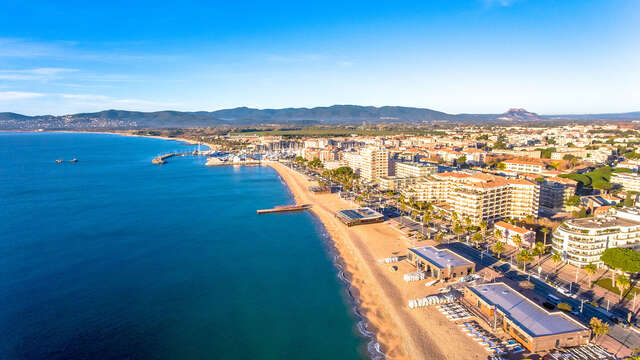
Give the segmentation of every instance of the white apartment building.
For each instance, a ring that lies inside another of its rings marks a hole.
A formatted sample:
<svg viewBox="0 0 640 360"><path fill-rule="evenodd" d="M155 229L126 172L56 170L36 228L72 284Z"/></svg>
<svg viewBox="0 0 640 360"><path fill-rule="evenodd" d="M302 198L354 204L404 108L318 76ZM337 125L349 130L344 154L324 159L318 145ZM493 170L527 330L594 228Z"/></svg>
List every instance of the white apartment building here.
<svg viewBox="0 0 640 360"><path fill-rule="evenodd" d="M388 152L385 148L372 146L368 146L360 150L360 153L345 153L343 154L345 162L357 173L359 174L362 180L369 182L375 182L380 178L389 174L389 156Z"/></svg>
<svg viewBox="0 0 640 360"><path fill-rule="evenodd" d="M553 252L561 254L564 260L573 265L582 267L591 263L599 264L601 255L607 248L618 247L632 247L640 245L640 209L635 207L615 210L610 214L604 216L592 218L571 219L564 222L554 232L552 238L552 246Z"/></svg>
<svg viewBox="0 0 640 360"><path fill-rule="evenodd" d="M622 186L625 190L630 191L640 192L640 175L636 173L613 173L611 176L611 183L616 184Z"/></svg>
<svg viewBox="0 0 640 360"><path fill-rule="evenodd" d="M410 162L395 162L395 176L400 178L407 177L424 177L436 173L438 169L437 165L432 164L428 163Z"/></svg>
<svg viewBox="0 0 640 360"><path fill-rule="evenodd" d="M546 167L544 163L540 161L532 160L521 160L516 159L504 161L506 171L510 171L518 173L530 173L539 174L543 172Z"/></svg>
<svg viewBox="0 0 640 360"><path fill-rule="evenodd" d="M501 221L494 224L494 229L500 231L506 243L512 246L518 246L514 241L516 235L519 235L521 240L520 246L532 248L535 243L535 232L524 228L520 227Z"/></svg>

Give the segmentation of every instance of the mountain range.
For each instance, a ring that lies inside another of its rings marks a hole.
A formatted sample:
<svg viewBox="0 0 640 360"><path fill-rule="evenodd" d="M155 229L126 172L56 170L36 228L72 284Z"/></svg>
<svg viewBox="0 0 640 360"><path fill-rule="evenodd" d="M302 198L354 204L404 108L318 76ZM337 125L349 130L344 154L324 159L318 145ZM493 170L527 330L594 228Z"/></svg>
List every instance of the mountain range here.
<svg viewBox="0 0 640 360"><path fill-rule="evenodd" d="M619 121L640 120L640 112L601 114L563 115L540 115L523 109L513 108L502 114L450 114L425 108L390 106L379 107L350 105L334 105L327 107L268 109L259 109L240 107L209 112L205 111L191 112L169 111L145 112L118 110L109 110L92 113L83 113L56 116L52 115L30 116L7 112L0 113L0 129L4 130L107 129L166 128L216 126L251 126L276 124L283 125L323 125L373 123L390 123L461 122L470 123L593 120L604 120Z"/></svg>

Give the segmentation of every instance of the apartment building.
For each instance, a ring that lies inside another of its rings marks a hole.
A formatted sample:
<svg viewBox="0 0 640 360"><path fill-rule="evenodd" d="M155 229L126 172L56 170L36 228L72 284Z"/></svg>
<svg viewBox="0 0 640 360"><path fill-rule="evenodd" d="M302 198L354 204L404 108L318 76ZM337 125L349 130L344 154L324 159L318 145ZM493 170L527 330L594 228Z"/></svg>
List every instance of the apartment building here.
<svg viewBox="0 0 640 360"><path fill-rule="evenodd" d="M530 173L539 174L544 171L546 166L543 162L534 159L526 160L513 159L515 160L507 160L503 162L505 165L505 170L518 173Z"/></svg>
<svg viewBox="0 0 640 360"><path fill-rule="evenodd" d="M613 173L611 176L611 183L616 184L622 186L625 190L630 191L640 192L640 175L633 173Z"/></svg>
<svg viewBox="0 0 640 360"><path fill-rule="evenodd" d="M552 251L561 254L564 260L573 265L582 267L591 263L600 263L600 257L607 248L616 247L633 247L640 246L640 209L635 207L629 207L616 210L611 209L609 213L598 217L567 220L552 233Z"/></svg>
<svg viewBox="0 0 640 360"><path fill-rule="evenodd" d="M554 214L563 211L565 208L565 201L570 197L576 194L577 182L573 180L559 177L550 177L539 183L540 189L540 197L539 204L541 213L547 213Z"/></svg>
<svg viewBox="0 0 640 360"><path fill-rule="evenodd" d="M402 192L407 197L411 197L418 201L430 201L444 203L449 210L463 216L467 216L476 224L482 221L490 223L507 217L516 218L523 218L529 216L537 217L538 210L539 188L536 183L521 179L507 179L503 177L481 173L473 174L458 172L452 172L432 175L419 181Z"/></svg>
<svg viewBox="0 0 640 360"><path fill-rule="evenodd" d="M438 169L437 165L429 163L413 162L395 162L395 176L400 178L407 177L424 177L436 173Z"/></svg>
<svg viewBox="0 0 640 360"><path fill-rule="evenodd" d="M349 167L351 167L354 171L360 175L361 179L368 182L375 182L382 177L389 175L389 155L387 150L383 147L367 146L358 153L344 153L343 156Z"/></svg>

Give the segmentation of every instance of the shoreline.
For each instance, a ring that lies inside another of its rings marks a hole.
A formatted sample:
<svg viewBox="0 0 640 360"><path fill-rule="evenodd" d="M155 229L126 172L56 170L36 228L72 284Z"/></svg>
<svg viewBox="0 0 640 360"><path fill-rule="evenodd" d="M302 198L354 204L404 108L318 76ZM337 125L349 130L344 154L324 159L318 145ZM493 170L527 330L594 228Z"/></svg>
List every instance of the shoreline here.
<svg viewBox="0 0 640 360"><path fill-rule="evenodd" d="M141 135L133 134L125 132L107 131L91 131L59 130L48 130L44 131L32 130L2 130L2 132L13 133L69 133L92 134L98 134L117 135L129 137L151 138L172 141L176 141L181 142L192 145L197 145L199 144L207 146L211 149L212 145L204 142L200 142L184 138L178 137L170 137L155 135Z"/></svg>
<svg viewBox="0 0 640 360"><path fill-rule="evenodd" d="M302 175L277 162L265 161L263 165L272 167L287 185L296 202L313 204L311 211L324 227L343 268L337 271L343 271L352 286L349 290L355 300L358 312L366 321L368 332L373 333L380 346L380 350L389 359L487 359L481 347L472 342L450 322L435 309L409 310L407 306L408 299L424 296L428 289L421 284L409 285L402 280L402 273L411 271L408 264L395 263L401 268L397 273L386 270L387 266L379 264L377 260L394 251L405 251L408 246L405 236L399 236L399 231L391 226L388 222L347 228L334 215L334 211L354 207L334 194L313 194L308 189L310 182Z"/></svg>

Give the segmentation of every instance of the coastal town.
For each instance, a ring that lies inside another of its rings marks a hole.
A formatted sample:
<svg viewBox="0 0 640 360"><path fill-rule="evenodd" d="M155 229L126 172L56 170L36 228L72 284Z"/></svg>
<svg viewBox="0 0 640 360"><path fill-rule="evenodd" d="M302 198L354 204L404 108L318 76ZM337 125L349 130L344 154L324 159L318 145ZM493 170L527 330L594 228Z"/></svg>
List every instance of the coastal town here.
<svg viewBox="0 0 640 360"><path fill-rule="evenodd" d="M428 134L277 136L261 134L222 134L209 152L216 154L215 164L263 164L278 170L303 209L309 209L321 219L345 264L353 286L357 289L361 309L377 336L383 352L390 358L438 358L437 349L451 359L621 359L633 357L640 348L640 327L636 324L638 307L637 274L640 268L640 207L640 154L640 135L635 124L580 124L540 127L518 125L494 127L458 126Z"/></svg>

